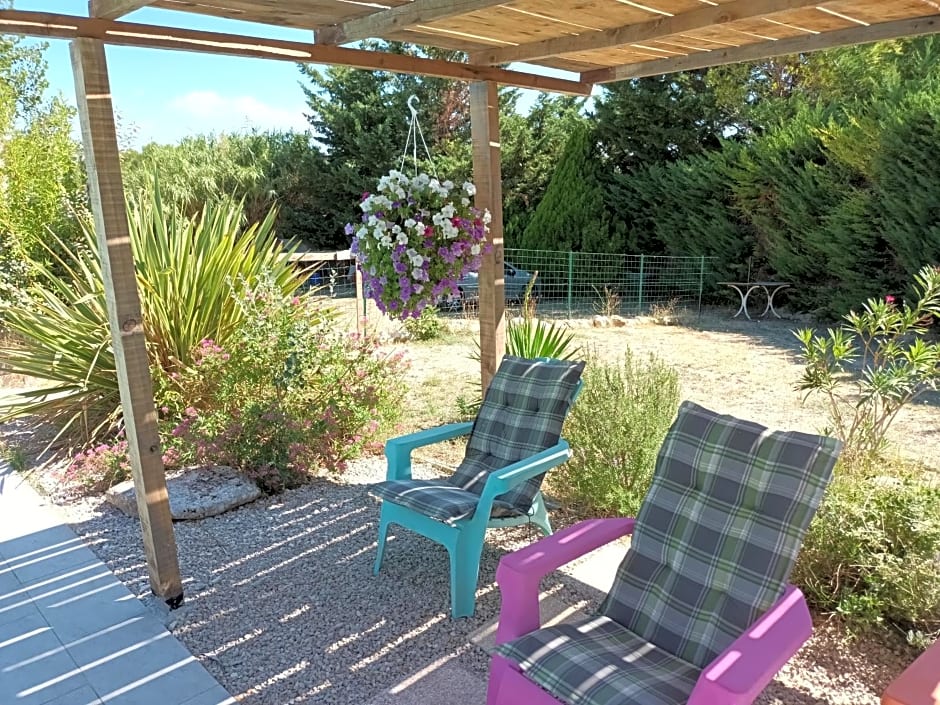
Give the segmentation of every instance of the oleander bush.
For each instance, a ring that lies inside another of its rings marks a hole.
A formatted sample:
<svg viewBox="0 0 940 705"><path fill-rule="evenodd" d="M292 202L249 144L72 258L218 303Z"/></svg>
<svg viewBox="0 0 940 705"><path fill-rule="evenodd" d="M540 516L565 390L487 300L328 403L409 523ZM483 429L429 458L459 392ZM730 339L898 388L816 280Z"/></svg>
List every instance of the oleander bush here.
<svg viewBox="0 0 940 705"><path fill-rule="evenodd" d="M594 354L589 356L583 378L583 390L568 415L563 435L570 443L573 453L571 460L548 474L552 491L572 507L589 515L633 516L637 513L651 482L656 457L665 435L677 412L679 401L678 372L654 356L642 361L627 348L621 361L613 363L603 362Z"/></svg>
<svg viewBox="0 0 940 705"><path fill-rule="evenodd" d="M401 353L382 352L373 337L338 330L331 310L317 298L285 295L274 280L263 279L252 286L243 281L231 293L243 315L242 322L224 346L206 338L197 345L191 365L162 379L157 395L162 413L167 460L174 464L211 463L231 465L253 478L268 493L296 486L320 470L343 471L347 461L374 446L379 433L399 418L405 388Z"/></svg>

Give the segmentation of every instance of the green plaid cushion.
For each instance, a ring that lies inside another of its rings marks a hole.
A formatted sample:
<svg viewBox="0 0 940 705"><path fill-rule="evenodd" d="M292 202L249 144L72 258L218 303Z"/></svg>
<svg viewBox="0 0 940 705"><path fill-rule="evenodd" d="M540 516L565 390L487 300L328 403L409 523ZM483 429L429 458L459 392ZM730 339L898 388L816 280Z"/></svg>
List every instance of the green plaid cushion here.
<svg viewBox="0 0 940 705"><path fill-rule="evenodd" d="M633 634L611 619L599 616L577 622L540 629L512 642L497 646L497 653L519 664L526 676L557 698L570 705L679 705L687 702L699 676L700 670Z"/></svg>
<svg viewBox="0 0 940 705"><path fill-rule="evenodd" d="M489 387L468 441L464 458L449 481L455 486L476 494L480 494L490 473L551 447L559 442L562 427L586 363L555 360L532 360L505 355ZM528 512L544 476L538 476L518 485L498 499L522 513Z"/></svg>
<svg viewBox="0 0 940 705"><path fill-rule="evenodd" d="M443 522L450 523L472 515L476 508L479 496L451 485L445 480L392 480L371 485L369 492L374 497L408 507L418 512Z"/></svg>
<svg viewBox="0 0 940 705"><path fill-rule="evenodd" d="M842 444L834 439L795 432L772 432L762 425L711 412L690 402L683 403L658 455L653 482L638 515L631 546L601 611L641 638L702 669L709 663L778 599L784 589L807 528L827 485Z"/></svg>

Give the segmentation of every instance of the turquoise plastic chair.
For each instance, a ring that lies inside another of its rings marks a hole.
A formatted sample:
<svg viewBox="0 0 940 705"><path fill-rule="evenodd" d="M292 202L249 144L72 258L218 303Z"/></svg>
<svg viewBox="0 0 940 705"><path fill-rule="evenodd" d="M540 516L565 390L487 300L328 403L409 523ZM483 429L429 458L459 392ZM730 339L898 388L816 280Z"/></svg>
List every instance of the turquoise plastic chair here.
<svg viewBox="0 0 940 705"><path fill-rule="evenodd" d="M506 355L492 381L474 422L451 424L393 439L386 444L387 480L372 486L370 493L382 501L374 574L380 573L390 524L400 525L445 546L450 558L451 610L453 618L473 615L485 529L533 523L546 535L553 533L540 487L545 472L570 458L569 444L560 438L563 422L580 389L584 363L542 359L533 361ZM418 448L469 434L465 456L453 476L439 480L414 480L411 476L411 452Z"/></svg>

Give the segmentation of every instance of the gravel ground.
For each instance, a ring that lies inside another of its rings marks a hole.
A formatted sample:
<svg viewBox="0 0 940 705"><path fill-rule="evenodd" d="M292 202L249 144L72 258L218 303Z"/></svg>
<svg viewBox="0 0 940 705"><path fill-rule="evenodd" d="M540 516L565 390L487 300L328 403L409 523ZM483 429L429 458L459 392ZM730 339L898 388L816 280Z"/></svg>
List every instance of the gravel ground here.
<svg viewBox="0 0 940 705"><path fill-rule="evenodd" d="M488 656L468 638L496 616L500 602L492 580L500 555L538 537L529 527L490 533L481 566L481 586L474 618L453 621L449 617L448 563L444 548L403 531L390 542L381 576L371 576L379 507L367 496L365 483L384 479L384 463L377 457L355 462L341 481L316 480L312 484L211 519L175 524L186 597L184 608L166 615L167 626L241 702L253 705L284 705L296 703L367 703L417 672L451 662L485 680ZM818 431L826 419L818 403L803 404L792 388L799 374L790 322L729 321L724 315L690 319L687 327L665 327L633 322L625 329L577 329L577 338L607 359L621 355L626 344L639 353L654 352L679 368L684 397L776 426ZM759 698L760 705L877 705L883 687L917 656L896 634L883 634L849 639L840 625L819 619L815 635ZM97 500L84 500L64 507L74 527L134 593L151 602L138 523ZM469 324L462 322L449 345L410 345L413 416L425 421L453 414L454 381L474 377L477 367L466 355L473 349ZM902 453L935 465L940 457L940 419L934 398L900 416L893 437ZM598 592L559 572L542 584L564 601L597 603ZM0 429L0 438L23 435L21 427Z"/></svg>
<svg viewBox="0 0 940 705"><path fill-rule="evenodd" d="M186 595L184 608L166 615L167 626L240 702L259 705L367 703L420 670L451 662L485 680L488 665L485 651L469 642L470 635L498 615L499 599L492 580L500 555L538 537L529 527L491 533L481 563L481 585L475 617L453 621L449 618L448 562L444 549L416 535L401 532L389 544L381 576L371 576L378 516L377 505L367 496L365 483L384 478L384 463L377 457L356 462L341 483L319 480L305 487L251 504L216 518L175 524ZM757 701L761 705L877 705L880 692L916 655L896 636L875 636L849 641L838 625L820 621L815 636ZM151 603L138 523L97 500L87 500L68 507L74 527L133 592ZM565 603L585 601L595 606L600 598L598 591L558 572L542 584ZM416 468L416 476L432 476L427 469Z"/></svg>

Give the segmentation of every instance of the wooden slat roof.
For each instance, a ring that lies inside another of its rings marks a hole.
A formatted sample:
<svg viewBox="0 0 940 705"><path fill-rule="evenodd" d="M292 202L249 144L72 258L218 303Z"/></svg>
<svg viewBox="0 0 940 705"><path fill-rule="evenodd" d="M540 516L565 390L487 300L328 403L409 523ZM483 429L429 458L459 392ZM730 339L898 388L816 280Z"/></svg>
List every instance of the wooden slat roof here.
<svg viewBox="0 0 940 705"><path fill-rule="evenodd" d="M142 6L169 9L167 26L187 27L185 12L310 30L320 47L352 43L365 37L406 41L469 53L470 63L482 67L522 62L575 72L583 85L792 53L940 31L940 0L624 0L363 0L91 0L92 15L113 20ZM75 1L76 10L85 3Z"/></svg>

